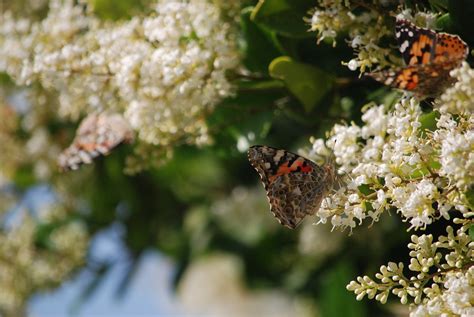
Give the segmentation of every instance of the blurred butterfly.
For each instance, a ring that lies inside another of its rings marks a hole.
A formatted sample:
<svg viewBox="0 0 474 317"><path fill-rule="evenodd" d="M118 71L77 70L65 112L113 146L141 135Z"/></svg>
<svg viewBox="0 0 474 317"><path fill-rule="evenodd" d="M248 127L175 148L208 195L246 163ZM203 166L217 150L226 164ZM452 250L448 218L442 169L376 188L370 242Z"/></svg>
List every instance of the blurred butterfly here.
<svg viewBox="0 0 474 317"><path fill-rule="evenodd" d="M281 224L291 229L296 228L306 215L312 215L317 212L324 197L330 192L333 187L335 179L335 167L333 163L328 163L322 166L320 166L309 160L296 154L287 151L266 146L252 146L248 152L248 158L251 164L259 174L262 182L267 193L267 197L270 203L271 211Z"/></svg>
<svg viewBox="0 0 474 317"><path fill-rule="evenodd" d="M406 20L400 19L396 21L396 38L399 44L399 49L407 66L390 69L368 75L388 86L413 92L416 95L423 97L435 97L448 87L456 80L449 75L450 71L458 67L466 58L469 52L467 44L457 35L438 32L425 28L421 28Z"/></svg>
<svg viewBox="0 0 474 317"><path fill-rule="evenodd" d="M134 134L129 124L120 114L103 112L99 114L95 113L88 116L81 122L77 130L76 135L71 145L60 154L58 158L58 164L62 170L74 170L78 169L80 165L92 163L93 159L99 156L106 155L117 146L123 143L131 143L134 139Z"/></svg>

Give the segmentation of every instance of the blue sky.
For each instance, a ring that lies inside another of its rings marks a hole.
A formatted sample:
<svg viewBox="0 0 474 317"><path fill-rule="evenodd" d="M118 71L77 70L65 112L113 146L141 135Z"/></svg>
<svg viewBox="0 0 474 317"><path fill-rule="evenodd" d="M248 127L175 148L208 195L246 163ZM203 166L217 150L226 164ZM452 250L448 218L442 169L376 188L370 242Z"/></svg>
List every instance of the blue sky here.
<svg viewBox="0 0 474 317"><path fill-rule="evenodd" d="M35 295L30 301L28 307L29 316L39 317L72 316L112 316L116 317L135 316L159 316L182 315L177 304L171 289L171 284L174 267L170 260L156 252L150 251L143 256L139 264L139 268L133 277L125 293L121 297L117 297L116 292L127 268L127 262L119 238L119 229L113 227L98 234L94 240L90 251L92 257L114 259L116 263L106 276L96 291L90 299L80 306L78 310L73 310L77 298L91 277L91 273L85 270L77 274L69 281L63 284L59 289L50 292Z"/></svg>

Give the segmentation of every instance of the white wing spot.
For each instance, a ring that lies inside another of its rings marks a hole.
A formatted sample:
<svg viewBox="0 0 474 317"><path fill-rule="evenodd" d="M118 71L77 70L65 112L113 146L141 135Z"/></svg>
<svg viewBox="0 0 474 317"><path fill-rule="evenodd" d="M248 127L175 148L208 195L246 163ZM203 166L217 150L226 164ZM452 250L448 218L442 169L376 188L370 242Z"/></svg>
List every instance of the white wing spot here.
<svg viewBox="0 0 474 317"><path fill-rule="evenodd" d="M400 46L400 48L399 48L401 53L404 53L407 48L409 47L409 43L408 41L404 41Z"/></svg>
<svg viewBox="0 0 474 317"><path fill-rule="evenodd" d="M283 150L277 150L277 151L273 159L275 163L278 163L283 156L285 155L285 151Z"/></svg>
<svg viewBox="0 0 474 317"><path fill-rule="evenodd" d="M415 34L411 31L409 31L408 34L409 37L413 37L414 35Z"/></svg>

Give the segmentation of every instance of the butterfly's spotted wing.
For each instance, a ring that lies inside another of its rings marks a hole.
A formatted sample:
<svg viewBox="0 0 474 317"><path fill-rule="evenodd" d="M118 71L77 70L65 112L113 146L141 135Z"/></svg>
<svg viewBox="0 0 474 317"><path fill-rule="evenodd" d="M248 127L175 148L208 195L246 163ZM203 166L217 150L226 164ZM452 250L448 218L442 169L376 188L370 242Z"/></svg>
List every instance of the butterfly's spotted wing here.
<svg viewBox="0 0 474 317"><path fill-rule="evenodd" d="M76 135L71 145L61 153L58 159L58 164L62 170L75 170L82 164L87 164L92 163L93 159L99 156L109 154L112 149L122 143L129 143L133 141L134 137L133 131L126 120L119 114L102 113L98 114L95 113L88 116L82 121L77 130Z"/></svg>
<svg viewBox="0 0 474 317"><path fill-rule="evenodd" d="M437 33L437 42L435 46L434 53L434 63L443 63L449 61L458 61L459 63L466 59L469 53L469 49L467 45L459 36L446 33Z"/></svg>
<svg viewBox="0 0 474 317"><path fill-rule="evenodd" d="M459 36L445 33L440 33L427 29L418 27L408 21L399 19L396 24L396 37L398 41L400 51L407 66L370 74L368 75L383 83L392 87L413 92L417 95L422 97L435 96L451 85L455 80L449 76L450 71L459 66L463 60L467 57L468 51L468 46Z"/></svg>
<svg viewBox="0 0 474 317"><path fill-rule="evenodd" d="M371 74L371 77L383 83L388 86L413 92L420 96L434 96L438 94L440 90L446 88L453 83L454 78L450 77L449 73L455 66L448 62L443 63L423 65L412 65L405 67L394 68Z"/></svg>
<svg viewBox="0 0 474 317"><path fill-rule="evenodd" d="M296 228L306 215L313 215L319 208L322 200L332 188L334 181L334 170L333 166L329 164L321 167L309 160L295 154L287 151L266 146L252 146L248 152L248 157L251 164L259 174L265 188L272 212L282 225L292 229Z"/></svg>
<svg viewBox="0 0 474 317"><path fill-rule="evenodd" d="M427 64L433 61L434 53L434 49L436 42L436 33L430 29L420 28L406 20L400 19L396 21L396 31L395 36L398 42L400 51L406 64L408 65Z"/></svg>

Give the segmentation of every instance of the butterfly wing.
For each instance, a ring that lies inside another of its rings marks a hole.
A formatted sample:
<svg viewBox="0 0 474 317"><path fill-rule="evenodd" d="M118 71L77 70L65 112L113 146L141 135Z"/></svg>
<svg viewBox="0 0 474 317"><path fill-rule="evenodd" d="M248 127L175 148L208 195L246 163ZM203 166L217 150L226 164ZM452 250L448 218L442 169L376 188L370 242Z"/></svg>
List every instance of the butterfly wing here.
<svg viewBox="0 0 474 317"><path fill-rule="evenodd" d="M454 79L448 74L456 65L457 61L450 60L443 63L436 63L424 65L412 65L405 67L394 68L374 73L369 74L369 76L382 83L391 87L412 92L419 96L427 97L432 96L436 96L442 91L453 83Z"/></svg>
<svg viewBox="0 0 474 317"><path fill-rule="evenodd" d="M445 33L437 33L437 42L434 53L434 63L444 63L448 61L457 61L460 63L467 58L469 51L468 45L462 40L459 36Z"/></svg>
<svg viewBox="0 0 474 317"><path fill-rule="evenodd" d="M129 143L133 141L134 137L133 132L127 121L120 114L101 113L99 114L91 114L84 119L79 126L72 144L59 155L58 159L58 163L61 169L66 170L74 170L83 164L88 164L92 163L93 159L99 156L109 154L112 149L122 143Z"/></svg>
<svg viewBox="0 0 474 317"><path fill-rule="evenodd" d="M249 161L258 173L267 192L267 196L270 204L271 211L281 224L292 229L296 228L306 215L312 215L318 210L322 200L327 193L332 187L334 179L333 170L326 167L321 167L313 162L293 153L281 149L277 149L265 146L254 146L249 149L248 155Z"/></svg>
<svg viewBox="0 0 474 317"><path fill-rule="evenodd" d="M406 20L398 19L396 22L396 31L395 35L399 45L399 49L406 64L411 65L427 64L432 62L434 58L436 42L437 42L437 33L429 29L421 28Z"/></svg>

